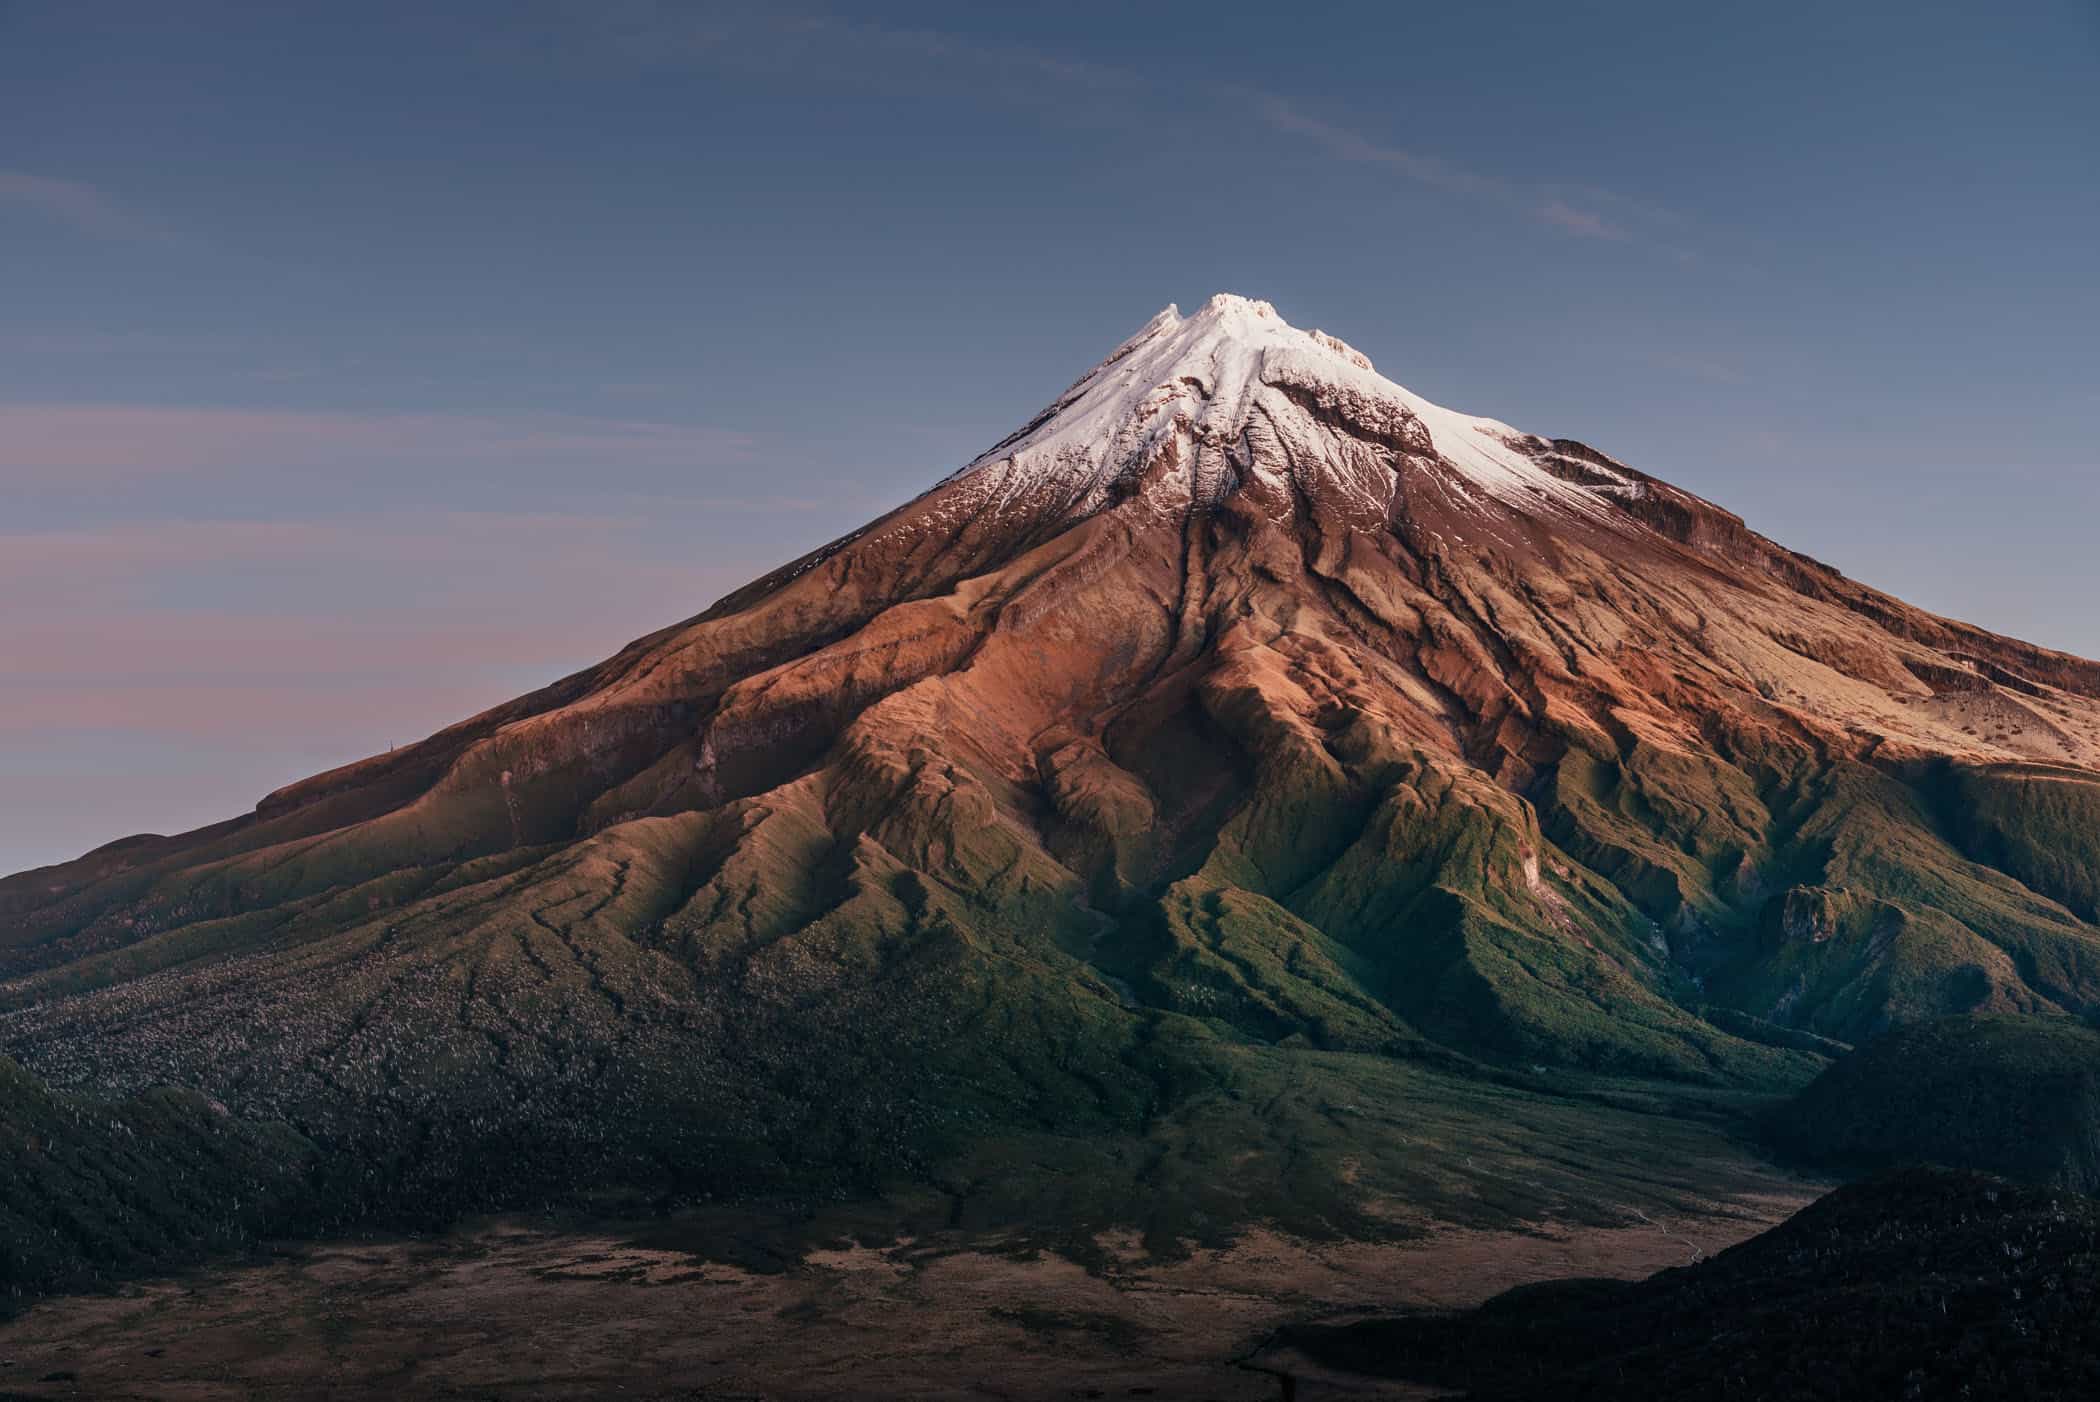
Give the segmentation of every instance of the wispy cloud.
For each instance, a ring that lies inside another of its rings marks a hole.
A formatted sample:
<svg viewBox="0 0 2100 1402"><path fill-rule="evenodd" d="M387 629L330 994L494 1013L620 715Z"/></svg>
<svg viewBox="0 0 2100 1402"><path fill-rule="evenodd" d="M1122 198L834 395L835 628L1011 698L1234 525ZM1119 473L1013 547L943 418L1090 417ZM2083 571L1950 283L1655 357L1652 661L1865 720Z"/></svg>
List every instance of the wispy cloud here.
<svg viewBox="0 0 2100 1402"><path fill-rule="evenodd" d="M747 435L692 424L543 413L371 413L182 407L129 404L0 404L0 469L17 485L77 486L176 474L235 475L256 471L291 472L330 469L374 471L415 465L502 466L525 471L562 463L598 470L667 468L747 459L754 443Z"/></svg>
<svg viewBox="0 0 2100 1402"><path fill-rule="evenodd" d="M1549 200L1540 208L1539 215L1549 225L1579 237L1613 240L1622 240L1628 237L1627 233L1594 211L1577 209L1556 198Z"/></svg>
<svg viewBox="0 0 2100 1402"><path fill-rule="evenodd" d="M1050 120L1128 126L1156 136L1162 94L1181 111L1213 107L1228 120L1249 121L1309 142L1335 160L1376 165L1420 186L1501 209L1527 222L1577 239L1647 243L1635 225L1678 221L1663 210L1594 186L1531 184L1467 167L1437 154L1390 143L1313 115L1290 97L1214 79L1079 60L1045 48L932 29L905 27L742 3L701 3L672 7L649 0L599 0L559 8L568 37L627 63L723 69L866 88L968 90L984 101L1035 106ZM560 55L574 54L574 42L558 45Z"/></svg>
<svg viewBox="0 0 2100 1402"><path fill-rule="evenodd" d="M1285 98L1265 94L1254 107L1271 130L1309 140L1335 159L1377 166L1418 184L1497 206L1562 233L1585 239L1625 241L1634 237L1630 230L1598 210L1569 202L1580 197L1590 203L1613 203L1629 208L1641 207L1640 202L1620 199L1596 187L1582 187L1582 193L1556 193L1553 187L1531 186L1502 177L1481 173L1430 154L1376 141L1364 133L1311 116Z"/></svg>
<svg viewBox="0 0 2100 1402"><path fill-rule="evenodd" d="M328 520L152 522L63 531L0 532L0 596L39 599L38 608L0 611L0 738L94 727L168 736L239 735L244 729L289 738L312 732L370 746L415 737L414 718L429 729L614 651L635 632L694 613L756 571L760 563L721 552L695 559L680 537L646 516L486 512L407 513Z"/></svg>
<svg viewBox="0 0 2100 1402"><path fill-rule="evenodd" d="M1034 80L1104 92L1128 92L1144 86L1145 76L1127 67L1077 60L1032 46L991 42L947 31L900 27L822 15L804 15L786 21L787 32L807 42L829 42L855 53L864 63L871 53L969 72L978 81L1009 91L1016 80Z"/></svg>
<svg viewBox="0 0 2100 1402"><path fill-rule="evenodd" d="M406 516L362 515L320 519L225 519L136 521L65 529L0 531L0 588L24 587L41 578L73 577L77 584L51 603L60 610L131 594L134 584L152 585L169 571L206 564L233 567L298 563L320 567L335 559L368 558L382 550L405 565L491 549L502 551L592 538L633 523L633 518L540 512L435 511Z"/></svg>
<svg viewBox="0 0 2100 1402"><path fill-rule="evenodd" d="M86 183L14 170L0 170L0 203L28 209L38 215L94 237L113 240L157 239L167 236L166 227L102 189Z"/></svg>
<svg viewBox="0 0 2100 1402"><path fill-rule="evenodd" d="M880 22L753 0L697 0L672 5L656 0L549 0L540 11L552 21L544 27L515 26L489 40L492 50L560 67L585 62L732 72L807 85L924 96L928 92L966 93L980 102L1033 108L1043 119L1061 124L1097 125L1127 121L1139 114L1134 100L1160 87L1158 73L1077 59L1044 48L940 29Z"/></svg>
<svg viewBox="0 0 2100 1402"><path fill-rule="evenodd" d="M229 354L239 348L239 342L225 336L169 333L137 329L29 329L0 331L0 354L32 356L95 357L167 357Z"/></svg>
<svg viewBox="0 0 2100 1402"><path fill-rule="evenodd" d="M1257 109L1265 123L1276 131L1308 139L1335 159L1380 166L1421 184L1456 193L1504 202L1514 199L1517 191L1506 182L1459 167L1434 156L1373 141L1364 134L1310 116L1285 99L1270 95L1260 98Z"/></svg>
<svg viewBox="0 0 2100 1402"><path fill-rule="evenodd" d="M1728 361L1706 354L1673 350L1645 351L1642 357L1651 364L1713 385L1732 387L1744 386L1752 382L1749 374Z"/></svg>

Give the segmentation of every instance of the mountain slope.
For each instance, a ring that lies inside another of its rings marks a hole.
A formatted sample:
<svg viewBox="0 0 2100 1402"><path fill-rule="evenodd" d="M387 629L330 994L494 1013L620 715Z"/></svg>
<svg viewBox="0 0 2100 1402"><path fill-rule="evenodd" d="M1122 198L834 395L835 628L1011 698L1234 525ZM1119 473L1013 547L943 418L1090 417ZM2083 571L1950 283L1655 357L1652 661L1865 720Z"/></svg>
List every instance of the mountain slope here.
<svg viewBox="0 0 2100 1402"><path fill-rule="evenodd" d="M1988 1015L1927 1020L1899 1027L1837 1061L1769 1118L1769 1137L1792 1155L1836 1172L1880 1172L1907 1163L1930 1162L2088 1194L2100 1191L2100 1033L2061 1019Z"/></svg>
<svg viewBox="0 0 2100 1402"><path fill-rule="evenodd" d="M244 818L177 838L142 837L0 883L0 1049L59 1087L189 1086L370 1163L374 1193L485 1200L608 1175L734 1190L934 1171L996 1134L1135 1135L1238 1078L1243 1057L1348 1056L1659 1077L1720 1088L1797 1085L1821 1063L1813 1050L1919 1016L1980 1010L2086 1012L2100 996L2091 878L2058 843L2100 817L2100 666L1916 611L1758 537L1730 514L1587 448L1438 409L1385 380L1342 342L1287 326L1267 304L1219 296L1190 318L1166 310L1022 430L912 503L580 674L409 747L279 790Z"/></svg>

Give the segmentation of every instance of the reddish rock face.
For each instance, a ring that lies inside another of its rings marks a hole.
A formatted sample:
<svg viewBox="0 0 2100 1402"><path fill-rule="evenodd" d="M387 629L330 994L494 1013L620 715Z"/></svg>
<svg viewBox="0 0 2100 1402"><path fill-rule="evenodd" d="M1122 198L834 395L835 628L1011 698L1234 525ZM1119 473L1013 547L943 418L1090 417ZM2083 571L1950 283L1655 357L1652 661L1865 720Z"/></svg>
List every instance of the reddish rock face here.
<svg viewBox="0 0 2100 1402"><path fill-rule="evenodd" d="M596 1046L595 1080L659 1057L735 1082L738 1021L915 1030L968 1072L986 1032L921 1024L965 987L1058 1035L1122 1040L1140 1025L1383 1053L1438 1044L1472 1057L1742 1082L1793 1076L1802 1053L1718 1030L1703 1008L1847 1039L1908 1016L1981 1007L2084 1010L2100 999L2100 954L2079 867L2049 860L2057 830L2100 808L2100 666L1917 611L1750 532L1737 517L1586 447L1443 410L1390 383L1334 337L1292 329L1267 304L1219 296L1190 318L1166 310L1019 432L909 504L591 669L406 748L279 790L247 817L177 838L136 838L0 886L0 1044L56 1080L183 1081L237 1102L319 1118L378 1087L404 1104L471 1101L492 1116L575 1075L575 1045ZM699 1094L644 1078L642 1097Z"/></svg>

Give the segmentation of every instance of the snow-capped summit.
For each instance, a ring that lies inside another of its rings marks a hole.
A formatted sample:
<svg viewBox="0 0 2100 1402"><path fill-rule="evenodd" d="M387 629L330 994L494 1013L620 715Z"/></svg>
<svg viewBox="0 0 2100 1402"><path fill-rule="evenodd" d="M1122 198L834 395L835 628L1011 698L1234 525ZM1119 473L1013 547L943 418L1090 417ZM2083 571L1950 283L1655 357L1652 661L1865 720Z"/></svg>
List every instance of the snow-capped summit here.
<svg viewBox="0 0 2100 1402"><path fill-rule="evenodd" d="M1089 515L1152 474L1161 505L1212 504L1251 481L1273 489L1337 487L1374 510L1389 509L1398 482L1390 469L1323 475L1316 483L1298 467L1328 459L1335 427L1419 461L1440 461L1456 476L1459 489L1527 509L1555 508L1597 515L1599 499L1541 465L1545 441L1497 421L1447 411L1378 374L1369 358L1331 334L1291 326L1269 302L1220 293L1187 318L1170 304L1024 427L963 469L985 491L1007 502L1017 493L1052 494L1069 501L1072 515ZM1152 473L1164 458L1176 470Z"/></svg>

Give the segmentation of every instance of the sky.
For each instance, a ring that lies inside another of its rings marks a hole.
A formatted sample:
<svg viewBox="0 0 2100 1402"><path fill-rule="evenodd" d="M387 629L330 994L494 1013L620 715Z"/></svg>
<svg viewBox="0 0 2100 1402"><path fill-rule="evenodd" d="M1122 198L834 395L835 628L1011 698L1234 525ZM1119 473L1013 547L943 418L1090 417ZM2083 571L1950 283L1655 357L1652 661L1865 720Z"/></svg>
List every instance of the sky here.
<svg viewBox="0 0 2100 1402"><path fill-rule="evenodd" d="M1392 378L1446 406L1589 443L1743 514L1755 528L1920 605L2087 655L2100 655L2100 2L1594 3L732 5L649 0L342 4L0 0L0 873L61 860L131 832L180 830L241 812L281 783L406 741L598 659L921 490L1006 434L1164 305L1233 290L1348 339Z"/></svg>

